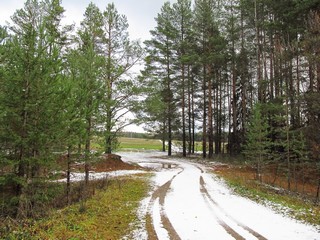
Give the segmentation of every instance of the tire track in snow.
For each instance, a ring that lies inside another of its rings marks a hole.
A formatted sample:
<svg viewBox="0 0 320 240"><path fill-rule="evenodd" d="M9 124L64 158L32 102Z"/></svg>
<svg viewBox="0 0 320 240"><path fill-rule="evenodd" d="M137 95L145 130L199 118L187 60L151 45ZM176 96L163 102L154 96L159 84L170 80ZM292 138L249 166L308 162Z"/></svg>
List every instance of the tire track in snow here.
<svg viewBox="0 0 320 240"><path fill-rule="evenodd" d="M202 176L200 176L200 190L204 197L207 197L211 203L219 209L225 216L247 231L255 237L260 240L267 240L267 238L266 238L249 227L247 226L235 219L227 213L221 207L213 198L209 193L206 187L204 186L206 185L204 180ZM217 217L219 221L220 224L225 228L227 232L237 239L246 239L244 238L236 232L221 219ZM204 172L201 168L201 172L203 173Z"/></svg>
<svg viewBox="0 0 320 240"><path fill-rule="evenodd" d="M170 221L165 212L164 207L165 198L168 191L172 182L176 176L183 172L183 168L181 171L176 174L168 181L164 184L157 188L153 193L150 200L146 217L147 221L146 220L146 225L148 236L148 240L159 240L153 222L152 214L151 213L154 206L156 200L159 199L160 209L160 213L161 221L169 236L171 240L181 240L181 239L172 225Z"/></svg>

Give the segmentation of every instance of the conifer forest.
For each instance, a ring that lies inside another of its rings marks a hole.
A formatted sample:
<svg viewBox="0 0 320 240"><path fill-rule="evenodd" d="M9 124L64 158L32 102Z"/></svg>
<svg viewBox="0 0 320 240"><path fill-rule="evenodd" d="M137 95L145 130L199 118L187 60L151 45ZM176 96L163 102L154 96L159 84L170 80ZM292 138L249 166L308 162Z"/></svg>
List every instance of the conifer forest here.
<svg viewBox="0 0 320 240"><path fill-rule="evenodd" d="M59 0L26 0L23 8L17 10L11 18L11 23L0 27L0 190L10 195L8 202L0 203L11 207L1 211L2 216L8 215L18 217L29 216L34 209L43 205L56 194L55 187L47 187L47 180L62 152L67 166L70 180L70 166L75 155L84 163L85 185L89 182L90 165L98 154L112 154L118 145L117 138L126 126L133 123L143 125L146 131L162 141L164 151L172 156L174 140L180 144L182 157L198 154L205 160L218 159L244 162L255 169L256 179L262 182L266 181L265 174L272 172L275 179L281 177L286 180L286 189L296 191L299 183L317 186L317 193L312 197L316 202L320 200L320 5L318 0L180 0L173 2L165 2L155 18L156 26L150 30L150 38L143 42L129 38L128 26L130 22L119 12L114 3L107 3L103 11L92 2L87 6L79 27L62 24L64 10ZM129 121L125 115L130 112L134 114L135 119ZM97 152L94 145L98 142L103 148ZM69 180L66 194L71 194Z"/></svg>

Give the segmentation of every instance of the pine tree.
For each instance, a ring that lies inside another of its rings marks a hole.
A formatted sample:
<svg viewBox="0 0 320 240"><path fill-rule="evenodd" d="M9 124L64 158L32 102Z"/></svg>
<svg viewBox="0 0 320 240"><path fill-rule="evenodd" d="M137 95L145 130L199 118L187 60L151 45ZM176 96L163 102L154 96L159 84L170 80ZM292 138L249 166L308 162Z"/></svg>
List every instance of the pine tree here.
<svg viewBox="0 0 320 240"><path fill-rule="evenodd" d="M189 82L190 74L188 74L188 64L190 64L190 57L188 49L189 49L191 45L189 41L192 36L192 29L189 27L192 26L192 19L191 0L178 0L173 6L174 21L173 23L177 33L176 40L176 49L178 61L177 72L177 81L179 81L177 88L181 89L181 93L179 93L181 101L181 111L182 133L182 152L184 157L186 157L186 145L187 141L186 128L186 120L187 98L187 83Z"/></svg>
<svg viewBox="0 0 320 240"><path fill-rule="evenodd" d="M212 37L213 17L213 2L209 0L199 0L195 2L195 20L196 18L195 27L197 30L198 40L197 38L198 45L199 63L201 66L201 76L200 78L202 82L202 112L203 110L202 119L202 146L203 158L207 158L207 133L211 134L212 130L212 114L211 107L212 105L210 101L212 98L211 90L212 92L212 85L211 79L212 75L210 63L210 55L211 51L210 46L210 38ZM209 123L209 129L208 129L207 120ZM210 119L208 119L208 113Z"/></svg>
<svg viewBox="0 0 320 240"><path fill-rule="evenodd" d="M143 52L139 42L130 40L128 32L128 24L126 16L119 14L114 4L108 4L107 7L103 13L104 48L103 53L106 63L104 69L104 81L105 91L103 111L105 114L105 129L104 133L105 137L105 153L111 153L119 131L121 131L126 126L130 124L125 121L124 116L134 107L135 97L137 94L135 86L130 71L141 59Z"/></svg>
<svg viewBox="0 0 320 240"><path fill-rule="evenodd" d="M208 144L208 157L212 159L214 152L214 125L216 125L216 134L221 137L222 103L224 97L222 93L223 83L225 78L223 73L225 70L226 58L226 42L220 31L218 26L220 14L218 8L218 3L210 0L200 0L195 2L195 10L194 15L195 19L195 28L197 31L197 49L198 59L197 63L201 66L198 77L202 83L202 119L202 138L203 158L207 157L207 142ZM220 141L217 136L215 140ZM217 146L219 145L217 141Z"/></svg>
<svg viewBox="0 0 320 240"><path fill-rule="evenodd" d="M167 2L162 6L161 10L156 19L157 25L155 29L150 32L152 36L151 40L146 41L147 51L148 56L147 58L149 69L147 69L147 79L152 82L158 80L161 86L157 89L162 102L165 107L165 112L163 112L163 116L165 116L165 121L163 121L163 126L167 133L168 147L168 155L172 155L172 142L174 125L174 121L177 119L176 114L176 106L173 89L175 77L174 78L176 60L175 59L175 42L177 34L173 24L173 11L169 2Z"/></svg>
<svg viewBox="0 0 320 240"><path fill-rule="evenodd" d="M78 33L78 41L79 47L73 58L75 60L76 68L78 72L77 87L78 101L80 113L84 120L83 127L83 135L82 137L85 147L84 151L85 155L85 182L88 183L89 179L89 170L91 150L91 141L93 136L93 132L97 127L99 123L99 109L102 99L101 85L103 85L101 68L103 68L104 60L100 54L101 50L101 43L103 38L102 21L102 14L97 6L92 3L90 3L84 15L84 19L81 23L81 27Z"/></svg>

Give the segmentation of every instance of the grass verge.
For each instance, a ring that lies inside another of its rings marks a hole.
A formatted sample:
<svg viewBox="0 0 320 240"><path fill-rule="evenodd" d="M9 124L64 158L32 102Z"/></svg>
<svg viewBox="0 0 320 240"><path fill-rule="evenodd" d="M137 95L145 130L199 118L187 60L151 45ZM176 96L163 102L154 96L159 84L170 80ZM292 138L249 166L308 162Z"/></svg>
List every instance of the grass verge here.
<svg viewBox="0 0 320 240"><path fill-rule="evenodd" d="M138 224L137 210L141 199L145 197L149 188L147 175L142 177L126 177L118 179L114 179L109 181L107 190L100 190L91 198L84 202L72 205L64 209L52 212L48 218L36 221L12 222L6 226L6 235L0 235L0 239L57 239L62 240L67 239L71 240L94 239L100 239L113 240L120 239L132 231L135 227L135 223Z"/></svg>
<svg viewBox="0 0 320 240"><path fill-rule="evenodd" d="M294 193L277 188L273 188L272 186L264 184L249 178L245 178L241 176L241 172L237 173L237 171L241 171L241 169L231 167L229 168L218 169L220 170L215 172L218 176L225 180L228 185L238 194L248 198L259 203L267 206L284 215L289 216L300 221L316 226L320 229L320 205L315 205L312 201L304 199Z"/></svg>

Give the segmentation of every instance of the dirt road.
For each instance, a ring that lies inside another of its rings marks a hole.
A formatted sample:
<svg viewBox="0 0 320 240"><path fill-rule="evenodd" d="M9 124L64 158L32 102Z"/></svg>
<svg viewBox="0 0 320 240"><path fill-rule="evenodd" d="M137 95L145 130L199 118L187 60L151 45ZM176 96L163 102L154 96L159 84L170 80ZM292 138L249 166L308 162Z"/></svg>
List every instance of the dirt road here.
<svg viewBox="0 0 320 240"><path fill-rule="evenodd" d="M313 240L320 239L320 232L315 228L295 221L247 199L238 196L232 193L223 182L214 175L203 165L186 160L167 158L161 153L121 153L123 160L137 163L142 166L154 169L155 175L153 179L154 184L154 188L149 197L142 202L141 215L146 220L141 229L138 229L135 235L135 239L162 240L170 239L175 240L196 240L217 239L221 240L228 239L256 239L261 240L265 239L294 240Z"/></svg>

